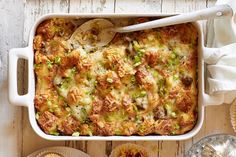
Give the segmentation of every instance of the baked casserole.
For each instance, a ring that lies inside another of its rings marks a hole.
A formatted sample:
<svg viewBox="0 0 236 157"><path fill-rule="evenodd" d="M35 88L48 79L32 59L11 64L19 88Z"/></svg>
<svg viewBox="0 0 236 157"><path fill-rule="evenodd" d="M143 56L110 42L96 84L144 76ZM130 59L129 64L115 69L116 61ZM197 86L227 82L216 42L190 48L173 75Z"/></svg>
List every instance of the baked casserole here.
<svg viewBox="0 0 236 157"><path fill-rule="evenodd" d="M112 135L139 135L143 136L152 134L169 135L183 134L193 128L197 120L197 58L198 32L194 25L190 23L160 28L121 34L117 33L113 40L107 46L89 49L83 45L76 46L67 42L77 27L73 19L68 19L56 18L43 21L38 27L34 39L34 68L36 79L36 92L34 101L35 105L37 122L41 128L46 134L57 135L70 135L74 136L89 135L101 135L105 136ZM95 28L86 38L96 41L97 30ZM150 19L144 18L136 18L129 21L131 23L136 23L145 21Z"/></svg>

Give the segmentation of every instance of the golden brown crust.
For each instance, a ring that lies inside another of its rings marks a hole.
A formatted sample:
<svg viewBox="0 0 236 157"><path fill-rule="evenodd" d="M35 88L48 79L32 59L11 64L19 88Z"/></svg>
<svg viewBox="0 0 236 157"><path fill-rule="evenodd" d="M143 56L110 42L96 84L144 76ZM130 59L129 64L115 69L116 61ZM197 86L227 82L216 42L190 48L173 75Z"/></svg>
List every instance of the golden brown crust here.
<svg viewBox="0 0 236 157"><path fill-rule="evenodd" d="M190 23L148 30L124 34L117 34L113 40L106 47L98 48L91 51L82 46L76 47L67 42L75 28L74 24L69 20L61 19L48 19L38 26L34 40L34 51L36 83L35 108L37 112L37 121L45 133L56 135L71 135L75 136L82 135L141 135L158 134L162 135L183 134L192 129L196 122L197 118L196 110L197 108L197 42L198 36L197 31L194 26ZM130 23L142 22L148 20L148 18L132 19Z"/></svg>
<svg viewBox="0 0 236 157"><path fill-rule="evenodd" d="M66 135L70 135L77 131L80 124L76 119L70 116L71 117L68 117L61 122L58 127L58 130L62 133Z"/></svg>
<svg viewBox="0 0 236 157"><path fill-rule="evenodd" d="M47 111L43 112L40 116L39 114L38 122L41 127L45 132L49 134L50 133L51 133L57 129L58 121L59 120L58 117L57 117L51 113Z"/></svg>

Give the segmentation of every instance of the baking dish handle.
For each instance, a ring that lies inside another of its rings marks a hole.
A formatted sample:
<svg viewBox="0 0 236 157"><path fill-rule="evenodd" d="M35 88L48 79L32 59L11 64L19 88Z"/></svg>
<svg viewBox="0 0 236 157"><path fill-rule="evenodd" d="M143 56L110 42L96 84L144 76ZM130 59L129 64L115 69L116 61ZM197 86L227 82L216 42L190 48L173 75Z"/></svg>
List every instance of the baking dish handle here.
<svg viewBox="0 0 236 157"><path fill-rule="evenodd" d="M231 44L224 46L220 48L211 48L203 47L203 56L204 62L208 65L213 65L217 63L222 57L227 55L231 53L232 55L236 49L236 43L232 43L234 44ZM215 105L220 105L225 103L225 93L219 92L214 92L214 93L210 95L205 92L205 88L203 88L203 102L204 106ZM227 87L227 89L224 89L224 92L227 91L231 93L231 91L233 92L232 89ZM230 96L231 98L233 93L231 94L229 94ZM204 81L204 85L205 87L205 83Z"/></svg>
<svg viewBox="0 0 236 157"><path fill-rule="evenodd" d="M30 98L29 91L27 94L23 95L19 95L17 89L17 65L18 59L22 58L27 60L29 59L28 52L28 47L24 47L26 48L14 48L9 51L8 60L9 65L8 69L9 87L9 102L14 105L19 106L28 106L28 103Z"/></svg>

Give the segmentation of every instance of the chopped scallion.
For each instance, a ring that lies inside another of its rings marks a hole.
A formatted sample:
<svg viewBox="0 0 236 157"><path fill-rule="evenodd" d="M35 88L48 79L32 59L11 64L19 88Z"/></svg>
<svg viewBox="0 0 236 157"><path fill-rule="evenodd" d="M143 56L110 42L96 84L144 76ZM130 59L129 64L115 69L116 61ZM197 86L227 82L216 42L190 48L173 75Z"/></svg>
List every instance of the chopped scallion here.
<svg viewBox="0 0 236 157"><path fill-rule="evenodd" d="M75 137L81 136L80 135L80 133L79 132L75 132L71 135Z"/></svg>
<svg viewBox="0 0 236 157"><path fill-rule="evenodd" d="M47 62L47 66L50 70L51 69L53 65L52 64L54 63L49 60Z"/></svg>
<svg viewBox="0 0 236 157"><path fill-rule="evenodd" d="M61 63L61 59L58 55L57 58L56 56L54 61L56 64L60 64Z"/></svg>
<svg viewBox="0 0 236 157"><path fill-rule="evenodd" d="M110 83L113 83L113 79L111 78L107 78L106 81Z"/></svg>
<svg viewBox="0 0 236 157"><path fill-rule="evenodd" d="M58 136L59 134L57 131L53 130L54 131L50 131L49 134L52 135Z"/></svg>

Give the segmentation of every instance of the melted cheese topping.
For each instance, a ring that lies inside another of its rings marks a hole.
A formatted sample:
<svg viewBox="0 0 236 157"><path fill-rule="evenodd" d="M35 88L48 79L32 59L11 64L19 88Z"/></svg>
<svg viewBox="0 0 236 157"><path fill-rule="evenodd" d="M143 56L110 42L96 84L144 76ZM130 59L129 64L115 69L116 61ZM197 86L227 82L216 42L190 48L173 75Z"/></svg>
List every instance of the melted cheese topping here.
<svg viewBox="0 0 236 157"><path fill-rule="evenodd" d="M196 122L197 116L197 77L196 73L197 69L197 31L191 23L124 34L117 34L113 40L107 46L94 49L86 49L85 45L75 47L67 42L73 32L76 28L70 20L60 19L51 19L45 21L39 25L34 40L36 87L35 104L37 121L45 133L55 135L131 135L136 134L141 135L156 134L165 135L182 134L192 129Z"/></svg>

